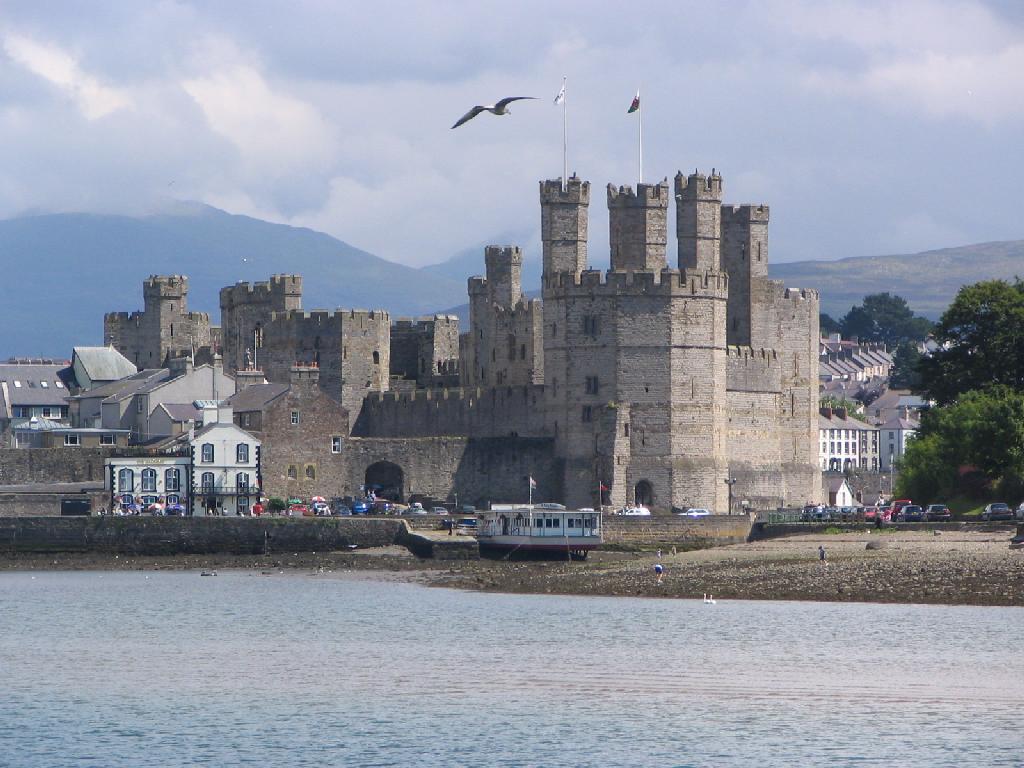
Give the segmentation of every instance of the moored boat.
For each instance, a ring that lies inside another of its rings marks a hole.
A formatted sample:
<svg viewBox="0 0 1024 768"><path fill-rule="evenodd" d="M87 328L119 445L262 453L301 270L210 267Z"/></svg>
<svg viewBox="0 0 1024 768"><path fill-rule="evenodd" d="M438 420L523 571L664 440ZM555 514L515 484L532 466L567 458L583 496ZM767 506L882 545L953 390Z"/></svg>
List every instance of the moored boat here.
<svg viewBox="0 0 1024 768"><path fill-rule="evenodd" d="M493 504L490 510L478 513L480 521L477 536L482 551L513 553L538 553L575 559L586 559L588 552L602 544L601 512L590 509L568 510L558 504Z"/></svg>

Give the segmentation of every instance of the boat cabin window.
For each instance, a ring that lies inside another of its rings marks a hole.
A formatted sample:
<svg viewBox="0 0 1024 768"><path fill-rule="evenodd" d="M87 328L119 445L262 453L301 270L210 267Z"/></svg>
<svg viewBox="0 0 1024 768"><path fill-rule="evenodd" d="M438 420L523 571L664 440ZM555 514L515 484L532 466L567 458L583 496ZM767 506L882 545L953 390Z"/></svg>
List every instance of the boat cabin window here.
<svg viewBox="0 0 1024 768"><path fill-rule="evenodd" d="M543 526L543 522L540 518L536 518L538 519L535 519L535 527L539 528Z"/></svg>
<svg viewBox="0 0 1024 768"><path fill-rule="evenodd" d="M575 520L571 518L569 518L567 522L567 527L570 528L574 528L575 526Z"/></svg>

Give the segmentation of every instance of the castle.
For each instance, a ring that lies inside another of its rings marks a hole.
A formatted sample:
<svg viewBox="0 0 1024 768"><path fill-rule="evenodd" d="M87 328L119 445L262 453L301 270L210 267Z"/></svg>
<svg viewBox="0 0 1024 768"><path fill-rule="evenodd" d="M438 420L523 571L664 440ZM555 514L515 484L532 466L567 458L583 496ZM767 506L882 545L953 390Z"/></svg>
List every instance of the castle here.
<svg viewBox="0 0 1024 768"><path fill-rule="evenodd" d="M522 440L548 484L542 496L574 506L644 504L662 510L702 507L720 512L802 503L821 494L817 455L817 369L819 300L815 291L790 289L767 277L767 205L722 205L722 177L714 171L629 187L607 186L611 266L607 273L587 268L587 245L591 185L575 177L539 183L543 256L542 299L527 299L521 290L522 251L516 246L488 246L485 251L486 276L469 278L470 330L460 335L456 318L447 316L392 322L386 311L302 311L300 277L276 274L267 283L229 285L220 292L222 327L188 330L198 339L220 340L226 370L260 369L270 382L286 382L295 364L319 367L319 386L347 412L353 456L369 447L392 464L415 463L431 474L405 484L444 499L461 487L494 488L492 499L525 494L525 478L498 477L478 445L471 466L440 459L432 466L430 450L450 456L452 441L499 443L504 456ZM188 288L181 278L151 277L146 283L146 314L107 316L108 340L131 359L176 352L168 328L174 304L150 321L150 292L167 302L173 286ZM668 205L675 200L677 264L668 267ZM183 291L176 304L185 312Z"/></svg>

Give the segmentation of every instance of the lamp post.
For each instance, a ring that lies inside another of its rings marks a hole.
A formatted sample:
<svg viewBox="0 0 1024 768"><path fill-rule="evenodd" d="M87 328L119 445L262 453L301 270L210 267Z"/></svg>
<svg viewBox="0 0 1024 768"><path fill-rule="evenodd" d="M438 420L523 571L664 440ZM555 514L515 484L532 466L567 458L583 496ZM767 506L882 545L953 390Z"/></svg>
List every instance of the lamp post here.
<svg viewBox="0 0 1024 768"><path fill-rule="evenodd" d="M731 515L732 511L733 485L737 482L736 478L729 477L724 480L728 487L728 514Z"/></svg>

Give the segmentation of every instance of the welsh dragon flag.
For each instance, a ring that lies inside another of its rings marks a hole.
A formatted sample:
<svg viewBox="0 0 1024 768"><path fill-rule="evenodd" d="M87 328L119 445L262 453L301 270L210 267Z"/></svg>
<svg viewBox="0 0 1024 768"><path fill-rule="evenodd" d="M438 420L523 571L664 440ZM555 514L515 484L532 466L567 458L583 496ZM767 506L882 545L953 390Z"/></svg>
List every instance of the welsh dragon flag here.
<svg viewBox="0 0 1024 768"><path fill-rule="evenodd" d="M636 95L632 101L631 105L627 111L628 114L638 111L640 107L640 94L639 89Z"/></svg>

